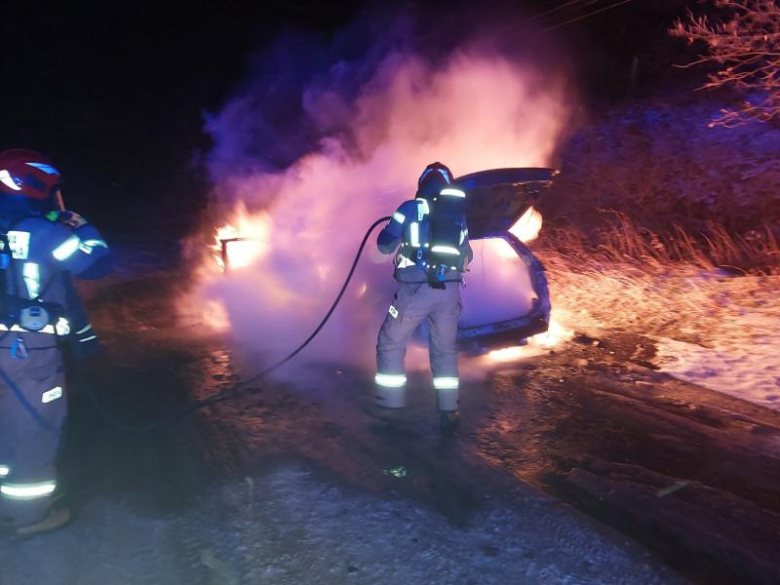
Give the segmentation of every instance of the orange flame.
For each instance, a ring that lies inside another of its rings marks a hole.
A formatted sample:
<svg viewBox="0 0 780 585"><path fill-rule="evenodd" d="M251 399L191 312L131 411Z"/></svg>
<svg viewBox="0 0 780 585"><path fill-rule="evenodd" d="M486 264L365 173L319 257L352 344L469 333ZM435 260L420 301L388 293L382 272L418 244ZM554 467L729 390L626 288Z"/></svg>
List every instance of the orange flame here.
<svg viewBox="0 0 780 585"><path fill-rule="evenodd" d="M541 230L543 221L541 213L536 210L532 205L526 211L510 229L510 232L524 243L530 242L537 238Z"/></svg>
<svg viewBox="0 0 780 585"><path fill-rule="evenodd" d="M525 358L541 355L551 348L561 344L569 340L573 337L573 331L566 328L557 321L552 318L547 332L536 335L529 338L527 345L509 347L491 351L486 354L486 360L490 363L501 363L510 362Z"/></svg>
<svg viewBox="0 0 780 585"><path fill-rule="evenodd" d="M250 214L242 203L236 207L233 219L230 223L217 228L214 243L209 247L215 252L214 257L220 268L224 271L228 268L233 269L238 269L250 266L265 256L269 249L269 243L272 226L272 221L269 215L264 212ZM228 266L226 268L223 255L224 248Z"/></svg>

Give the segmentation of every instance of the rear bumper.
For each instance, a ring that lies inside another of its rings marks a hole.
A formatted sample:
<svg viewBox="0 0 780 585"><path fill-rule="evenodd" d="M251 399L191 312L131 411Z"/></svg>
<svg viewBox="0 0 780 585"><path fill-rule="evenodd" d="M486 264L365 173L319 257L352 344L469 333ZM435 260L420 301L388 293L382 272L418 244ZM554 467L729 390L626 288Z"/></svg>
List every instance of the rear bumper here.
<svg viewBox="0 0 780 585"><path fill-rule="evenodd" d="M543 265L533 254L526 245L513 235L508 233L494 235L507 241L527 266L531 283L537 297L531 310L528 314L507 320L473 327L459 327L457 341L458 349L469 351L502 347L510 344L515 345L528 337L546 332L549 326L551 306L547 281Z"/></svg>

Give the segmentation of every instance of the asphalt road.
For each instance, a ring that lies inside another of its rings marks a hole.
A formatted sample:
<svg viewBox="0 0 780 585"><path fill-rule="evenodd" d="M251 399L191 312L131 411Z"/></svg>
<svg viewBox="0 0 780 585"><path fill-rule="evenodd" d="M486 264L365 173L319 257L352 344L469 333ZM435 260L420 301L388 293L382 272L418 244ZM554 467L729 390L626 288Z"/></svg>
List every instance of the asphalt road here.
<svg viewBox="0 0 780 585"><path fill-rule="evenodd" d="M230 387L250 369L227 338L215 338L197 325L177 322L169 299L182 281L159 272L125 277L87 290L94 324L103 337L106 353L90 366L71 398L72 418L63 459L63 474L78 521L54 535L36 537L37 543L4 543L0 557L19 559L20 551L46 550L70 535L103 535L94 555L125 559L121 582L134 582L135 565L152 564L160 582L249 582L301 582L240 570L220 560L218 550L198 545L195 562L186 544L158 544L187 541L222 515L238 514L229 506L238 485L255 492L267 477L270 486L292 466L337 489L344 501L400 501L433 513L455 532L467 533L490 510L525 510L531 519L547 515L537 533L565 524L554 548L596 539L605 544L589 556L594 567L564 566L574 582L672 582L680 578L703 583L777 583L780 567L775 548L780 532L780 414L660 375L649 366L653 344L640 336L616 333L599 340L581 337L545 356L492 371L485 380L465 383L462 402L463 430L457 438L441 439L435 426L434 398L423 376L411 376L414 403L396 422L373 419L362 409L372 374L325 364L296 373L295 382L263 381L247 389L239 398L208 407L154 432L130 433L112 426L92 407L90 393L114 416L128 424L146 424L199 399ZM148 537L165 556L138 550L137 538L115 536L105 525L113 521L125 532L133 526L118 508L158 523L163 519L190 518L174 539L164 528ZM84 560L60 559L62 583L84 583ZM603 552L613 547L625 556L626 567L642 567L652 578L626 573ZM222 530L219 545L235 551L247 546ZM489 582L565 582L527 572L525 579ZM190 519L206 502L214 508L212 519ZM482 557L499 556L501 546L484 544ZM611 563L613 575L598 573Z"/></svg>

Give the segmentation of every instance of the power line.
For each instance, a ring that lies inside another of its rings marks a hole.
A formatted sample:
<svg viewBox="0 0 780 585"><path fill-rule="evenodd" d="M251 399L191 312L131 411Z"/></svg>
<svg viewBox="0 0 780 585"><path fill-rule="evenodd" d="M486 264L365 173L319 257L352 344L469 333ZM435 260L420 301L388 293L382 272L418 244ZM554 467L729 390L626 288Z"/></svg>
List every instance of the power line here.
<svg viewBox="0 0 780 585"><path fill-rule="evenodd" d="M569 0L563 4L550 9L517 22L507 24L500 29L511 29L520 27L519 33L524 32L529 24L543 17L566 9L570 7L576 7L579 3L581 8L595 3L601 0Z"/></svg>
<svg viewBox="0 0 780 585"><path fill-rule="evenodd" d="M521 25L526 24L550 14L557 12L566 8L572 5L578 4L582 2L586 2L583 6L599 1L597 0L569 0L569 1L561 5L555 7L546 11L535 15L520 23Z"/></svg>
<svg viewBox="0 0 780 585"><path fill-rule="evenodd" d="M621 0L617 2L581 16L574 18L568 20L538 31L538 33L542 33L550 31L575 22L583 20L631 2L633 0Z"/></svg>

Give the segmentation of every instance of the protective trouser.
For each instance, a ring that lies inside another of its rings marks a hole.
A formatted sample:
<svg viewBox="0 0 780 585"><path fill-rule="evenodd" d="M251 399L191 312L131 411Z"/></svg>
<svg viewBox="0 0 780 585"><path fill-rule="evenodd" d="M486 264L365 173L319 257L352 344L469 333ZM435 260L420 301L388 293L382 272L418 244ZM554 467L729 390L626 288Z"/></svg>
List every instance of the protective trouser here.
<svg viewBox="0 0 780 585"><path fill-rule="evenodd" d="M424 284L401 283L379 333L377 345L377 371L375 382L377 404L390 408L399 408L405 405L406 378L404 364L407 343L420 324L427 318L429 323L430 335L429 345L430 363L437 395L438 408L442 411L453 411L458 409L458 372L456 343L458 322L461 310L460 282L447 282L445 289L435 289Z"/></svg>
<svg viewBox="0 0 780 585"><path fill-rule="evenodd" d="M55 460L58 454L61 432L67 412L63 362L56 335L25 332L4 332L0 341L0 520L6 524L21 526L37 522L46 516L56 487Z"/></svg>

